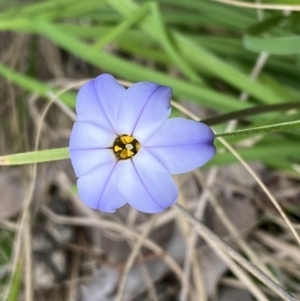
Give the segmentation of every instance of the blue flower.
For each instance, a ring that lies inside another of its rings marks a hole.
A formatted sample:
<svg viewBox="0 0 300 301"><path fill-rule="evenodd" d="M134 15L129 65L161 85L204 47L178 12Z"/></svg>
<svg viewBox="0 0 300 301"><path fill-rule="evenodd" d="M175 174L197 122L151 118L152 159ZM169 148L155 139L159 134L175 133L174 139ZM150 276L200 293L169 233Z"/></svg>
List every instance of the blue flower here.
<svg viewBox="0 0 300 301"><path fill-rule="evenodd" d="M112 212L127 203L138 210L148 213L154 213L163 211L174 203L178 196L178 190L172 178L171 174L185 173L203 165L215 155L215 148L213 144L214 134L208 126L202 123L182 118L167 119L171 112L170 101L172 93L172 88L149 82L139 82L126 89L116 81L114 77L108 74L103 74L86 83L79 91L76 104L77 120L73 127L70 140L70 157L76 174L79 179L77 183L79 196L89 207L107 212Z"/></svg>

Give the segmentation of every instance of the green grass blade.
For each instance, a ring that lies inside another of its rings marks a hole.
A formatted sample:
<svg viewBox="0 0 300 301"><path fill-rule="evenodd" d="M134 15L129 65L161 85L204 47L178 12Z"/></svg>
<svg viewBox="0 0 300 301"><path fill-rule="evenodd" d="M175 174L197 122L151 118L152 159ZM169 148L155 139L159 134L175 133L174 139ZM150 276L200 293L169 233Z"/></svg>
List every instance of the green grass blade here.
<svg viewBox="0 0 300 301"><path fill-rule="evenodd" d="M105 45L113 41L118 37L123 34L131 27L142 19L149 11L149 5L147 2L146 4L142 6L138 9L132 14L124 20L118 25L110 31L103 37L97 40L94 44L94 48L96 49L100 49Z"/></svg>
<svg viewBox="0 0 300 301"><path fill-rule="evenodd" d="M19 165L46 162L60 160L69 158L69 149L67 148L59 148L55 149L45 150L14 154L8 155L0 157L0 165Z"/></svg>
<svg viewBox="0 0 300 301"><path fill-rule="evenodd" d="M64 49L86 61L94 65L124 78L134 81L141 81L143 80L156 82L164 85L171 86L177 96L189 98L197 101L207 107L221 111L236 110L249 107L249 104L241 103L235 98L212 90L204 87L199 87L199 85L191 84L183 80L178 79L157 71L149 69L146 69L141 66L104 52L105 51L96 51L86 44L75 38L69 34L60 30L54 25L40 20L36 20L35 23L41 34L42 34Z"/></svg>
<svg viewBox="0 0 300 301"><path fill-rule="evenodd" d="M217 57L198 45L195 44L183 35L174 31L170 31L176 45L183 57L200 70L204 68L206 71L223 79L224 81L229 83L243 91L247 92L263 102L268 103L273 103L280 102L282 99L269 88L258 82L251 80L248 75L245 74ZM115 8L121 15L125 16L129 15L133 12L133 8L138 6L131 0L106 0L108 4ZM142 28L152 35L153 35L152 31L156 26L152 19L147 18L143 23ZM127 10L123 7L126 2Z"/></svg>
<svg viewBox="0 0 300 301"><path fill-rule="evenodd" d="M300 54L300 36L290 33L285 34L290 36L276 37L270 37L258 36L273 27L275 28L279 23L284 21L287 22L289 21L289 17L285 17L284 15L279 15L265 20L254 25L249 28L243 38L243 42L246 49L256 52L260 52L265 51L271 54L282 55Z"/></svg>
<svg viewBox="0 0 300 301"><path fill-rule="evenodd" d="M22 260L19 260L17 264L17 266L14 275L12 275L12 281L8 296L7 301L15 301L19 300L19 296L22 284L22 277L23 271Z"/></svg>
<svg viewBox="0 0 300 301"><path fill-rule="evenodd" d="M216 134L216 137L226 137L235 136L248 135L261 134L274 132L278 132L296 130L300 128L300 122L298 119L297 121L287 122L264 126L255 127L247 129L232 131L233 132L228 132Z"/></svg>
<svg viewBox="0 0 300 301"><path fill-rule="evenodd" d="M41 82L30 77L14 71L5 66L0 63L0 74L7 80L32 93L36 93L40 96L47 98L45 99L50 99L59 92L59 90L50 88L49 86ZM58 97L66 104L71 107L75 107L75 94L71 92L65 92Z"/></svg>
<svg viewBox="0 0 300 301"><path fill-rule="evenodd" d="M158 43L160 43L173 62L184 75L193 82L203 84L203 82L193 69L186 63L178 53L174 47L173 43L169 37L169 34L166 28L159 8L156 2L151 2L150 7L152 14L153 19L151 29L151 34L155 37ZM148 26L146 31L149 31ZM154 36L153 34L152 32L154 32Z"/></svg>
<svg viewBox="0 0 300 301"><path fill-rule="evenodd" d="M245 48L251 51L258 53L264 51L276 55L285 55L300 54L300 36L295 36L276 38L263 38L253 36L245 35L243 41Z"/></svg>
<svg viewBox="0 0 300 301"><path fill-rule="evenodd" d="M254 147L241 149L237 149L238 153L247 161L255 161L259 160L264 162L270 161L270 155L272 158L285 159L289 158L293 156L296 157L299 152L299 143L283 143L279 144L275 143L270 144L266 145L257 145ZM221 154L219 153L205 166L208 167L227 164L233 163L238 161L230 152L226 152Z"/></svg>

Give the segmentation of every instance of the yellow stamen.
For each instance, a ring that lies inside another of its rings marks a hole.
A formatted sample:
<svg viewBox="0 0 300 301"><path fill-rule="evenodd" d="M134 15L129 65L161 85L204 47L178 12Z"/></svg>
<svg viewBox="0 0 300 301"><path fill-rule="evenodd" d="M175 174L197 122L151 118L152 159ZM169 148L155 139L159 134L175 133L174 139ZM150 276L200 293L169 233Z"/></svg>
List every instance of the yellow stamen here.
<svg viewBox="0 0 300 301"><path fill-rule="evenodd" d="M124 145L129 144L135 140L132 136L124 135L125 136L121 136L120 139L121 141Z"/></svg>
<svg viewBox="0 0 300 301"><path fill-rule="evenodd" d="M133 156L135 153L128 149L123 149L120 155L120 158L123 159L127 159Z"/></svg>
<svg viewBox="0 0 300 301"><path fill-rule="evenodd" d="M114 148L114 152L116 152L116 153L122 150L123 148L117 145L115 145Z"/></svg>
<svg viewBox="0 0 300 301"><path fill-rule="evenodd" d="M136 155L140 148L140 143L133 137L129 135L124 135L117 137L114 142L114 144L112 148L115 155L118 159L123 160L128 159Z"/></svg>

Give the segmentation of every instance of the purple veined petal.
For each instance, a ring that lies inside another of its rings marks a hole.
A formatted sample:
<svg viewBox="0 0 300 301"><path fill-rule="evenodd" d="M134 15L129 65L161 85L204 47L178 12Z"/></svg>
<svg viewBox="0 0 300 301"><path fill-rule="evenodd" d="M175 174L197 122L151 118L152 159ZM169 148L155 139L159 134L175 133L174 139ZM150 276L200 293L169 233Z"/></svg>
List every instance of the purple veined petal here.
<svg viewBox="0 0 300 301"><path fill-rule="evenodd" d="M103 165L91 171L78 179L77 183L79 196L84 203L91 208L99 210L106 212L115 212L115 210L124 205L125 205L126 201L125 199L118 189L117 180L115 170L118 164L114 162Z"/></svg>
<svg viewBox="0 0 300 301"><path fill-rule="evenodd" d="M138 154L134 156L132 160L127 160L119 161L116 168L118 187L130 205L140 211L147 213L155 213L163 211L174 203L178 196L178 190L171 176L159 162L148 153L145 149L141 148Z"/></svg>
<svg viewBox="0 0 300 301"><path fill-rule="evenodd" d="M120 105L123 100L126 89L120 84L117 81L112 75L108 74L102 74L93 81L96 92L100 103L104 113L112 128L116 131L116 127L118 119L118 113Z"/></svg>
<svg viewBox="0 0 300 301"><path fill-rule="evenodd" d="M118 118L117 126L116 130L118 134L132 134L137 140L141 142L158 128L167 118L171 112L170 101L172 93L172 88L149 82L139 82L128 88L120 104Z"/></svg>
<svg viewBox="0 0 300 301"><path fill-rule="evenodd" d="M104 129L100 127L90 123L84 122L76 122L73 127L70 138L70 150L79 149L84 149L105 148L112 147L116 137L115 133L110 130Z"/></svg>
<svg viewBox="0 0 300 301"><path fill-rule="evenodd" d="M105 129L115 130L114 129L115 120L120 100L120 99L125 92L125 88L116 81L113 76L107 74L103 74L92 80L88 82L82 86L78 93L76 103L77 121L89 122L99 126Z"/></svg>
<svg viewBox="0 0 300 301"><path fill-rule="evenodd" d="M213 146L214 135L213 131L206 125L202 123L182 118L173 118L166 121L143 145L160 163L164 165L171 174L178 174L187 172L202 166L214 156L216 151L214 144Z"/></svg>
<svg viewBox="0 0 300 301"><path fill-rule="evenodd" d="M116 164L116 158L112 150L113 149L76 149L74 150L70 150L70 157L76 176L80 177L86 174L94 169L98 168L102 165L105 165L109 163Z"/></svg>

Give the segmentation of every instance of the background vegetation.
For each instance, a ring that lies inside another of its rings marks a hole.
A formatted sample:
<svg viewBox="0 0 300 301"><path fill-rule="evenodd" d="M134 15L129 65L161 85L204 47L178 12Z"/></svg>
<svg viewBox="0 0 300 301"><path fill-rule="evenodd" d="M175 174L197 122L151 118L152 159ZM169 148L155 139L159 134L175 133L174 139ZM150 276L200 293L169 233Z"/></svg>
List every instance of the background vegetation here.
<svg viewBox="0 0 300 301"><path fill-rule="evenodd" d="M124 81L152 81L173 87L174 102L186 108L212 126L217 133L245 130L288 122L298 128L300 99L300 6L298 0L257 1L160 0L151 2L142 0L41 0L37 1L1 0L0 5L0 100L0 152L4 155L66 146L72 122L76 93L83 81L105 71ZM67 161L60 164L48 163L37 169L22 168L18 170L17 181L7 177L13 168L2 167L3 181L0 203L0 226L0 275L2 287L0 293L4 299L13 300L20 298L27 300L55 300L53 294L62 301L81 296L78 284L89 273L82 267L83 257L95 260L98 266L103 249L94 253L95 241L81 228L71 226L72 239L58 244L60 249L68 250L66 269L59 273L61 283L56 279L50 287L37 288L31 267L36 265L37 248L34 244L38 232L49 228L49 208L55 209L53 198L68 199L59 213L74 218L79 214L88 224L93 213L86 213L76 200L75 180ZM254 258L262 258L262 269L289 292L300 297L299 268L299 245L294 237L299 229L299 130L280 132L263 129L242 135L231 135L226 139L246 161L261 163L257 172L273 193L291 221L294 235L268 199L255 184L238 182L234 179L227 182L221 176L209 184L194 174L194 180L199 184L192 197L188 195L191 179L179 178L186 201L181 204L192 209L198 204L194 199L205 192L208 184L219 199L223 199L226 185L231 185L232 190L229 198L241 195L249 200L257 214L247 232L247 242L240 236L235 237L241 251L250 262L255 261L238 242L243 241ZM192 273L189 291L183 277L170 281L167 286L172 288L171 299L190 300L221 300L212 293L200 293L199 279ZM229 164L237 162L237 158L219 141L215 141L219 153L206 167L208 175L222 170L230 176L245 177L239 172L229 169ZM169 222L176 223L187 238L194 231L187 218L183 222L172 207ZM251 294L261 300L280 300L253 277L250 282L263 293L257 295L246 285ZM227 285L244 287L245 281L238 282L235 273L226 272ZM45 152L40 161L66 157L67 153ZM131 227L125 224L132 233L143 233L143 226ZM157 292L151 300L167 300L168 297ZM16 163L14 157L1 157L0 162ZM38 154L34 155L23 162L38 162ZM180 107L173 110L173 116L182 114ZM131 253L129 252L120 265L125 264ZM72 224L83 226L85 222L81 220ZM59 169L66 166L63 178ZM220 275L215 283L223 283ZM148 218L137 221L147 224ZM183 258L174 261L182 265ZM97 231L105 230L103 223ZM67 220L58 224L72 223ZM46 107L52 99L51 107ZM79 249L83 243L85 250Z"/></svg>

